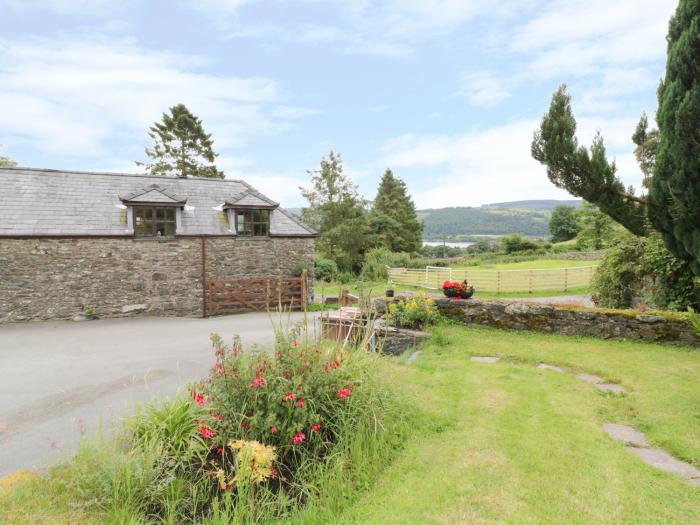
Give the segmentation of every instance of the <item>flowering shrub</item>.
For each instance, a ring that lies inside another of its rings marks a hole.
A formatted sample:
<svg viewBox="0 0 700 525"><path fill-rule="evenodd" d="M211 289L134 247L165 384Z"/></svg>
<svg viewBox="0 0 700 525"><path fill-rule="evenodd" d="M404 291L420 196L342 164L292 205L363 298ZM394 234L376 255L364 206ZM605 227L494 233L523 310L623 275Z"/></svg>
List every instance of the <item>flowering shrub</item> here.
<svg viewBox="0 0 700 525"><path fill-rule="evenodd" d="M321 456L336 440L339 422L353 410L353 392L361 379L348 364L349 354L341 348L326 349L319 343L301 343L293 338L281 337L272 355L265 352L243 354L239 341L227 347L218 335L212 337L217 360L209 377L192 387L191 394L195 402L204 408L207 415L199 420L199 435L210 443L212 450L221 448L222 454L215 454L209 463L215 467L213 472L221 487L231 487L235 485L233 474L240 459L230 453L231 443L259 443L272 448L282 471L288 474L294 471L302 459L309 456Z"/></svg>
<svg viewBox="0 0 700 525"><path fill-rule="evenodd" d="M472 297L475 288L466 281L461 282L451 281L448 280L443 283L442 288L443 292L446 297L458 298L467 299Z"/></svg>
<svg viewBox="0 0 700 525"><path fill-rule="evenodd" d="M417 329L425 326L436 321L439 314L433 300L429 298L423 293L419 293L414 296L409 298L402 298L393 303L389 304L388 311L388 318L390 323L396 326Z"/></svg>

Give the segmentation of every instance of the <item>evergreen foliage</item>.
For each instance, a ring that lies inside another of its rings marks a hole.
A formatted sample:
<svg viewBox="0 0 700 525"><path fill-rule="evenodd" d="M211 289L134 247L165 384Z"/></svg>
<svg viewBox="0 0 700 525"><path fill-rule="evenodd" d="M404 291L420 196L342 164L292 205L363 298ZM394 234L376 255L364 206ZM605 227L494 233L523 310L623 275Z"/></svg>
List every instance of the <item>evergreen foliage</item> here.
<svg viewBox="0 0 700 525"><path fill-rule="evenodd" d="M658 107L656 119L659 127L659 142L649 194L649 217L654 226L660 231L669 250L680 258L688 261L696 275L700 275L700 2L696 0L680 0L676 13L671 20L669 29L666 73L658 91Z"/></svg>
<svg viewBox="0 0 700 525"><path fill-rule="evenodd" d="M166 175L175 174L180 177L224 178L224 174L216 168L215 160L218 155L213 150L213 142L210 135L204 131L201 119L192 114L184 104L178 104L170 108L170 113L164 113L161 122L156 122L150 129L149 135L155 142L154 147L144 149L151 162L141 162L137 161L137 165L145 166L147 171L154 175Z"/></svg>
<svg viewBox="0 0 700 525"><path fill-rule="evenodd" d="M423 235L423 224L418 220L415 206L407 191L406 183L401 179L394 176L391 170L387 169L381 179L369 218L371 230L377 237L378 243L395 252L415 252L421 248Z"/></svg>
<svg viewBox="0 0 700 525"><path fill-rule="evenodd" d="M317 247L322 255L336 262L341 272L360 271L364 252L370 247L370 233L364 201L359 194L357 188L343 172L342 160L340 155L330 151L328 158L322 158L319 170L308 171L311 178L311 188L301 188L302 194L310 204L302 210L302 219L319 232Z"/></svg>
<svg viewBox="0 0 700 525"><path fill-rule="evenodd" d="M552 236L552 242L562 242L575 238L580 229L579 218L578 214L575 208L569 206L561 205L555 208L550 218L549 229Z"/></svg>
<svg viewBox="0 0 700 525"><path fill-rule="evenodd" d="M644 201L626 189L623 183L617 176L615 162L608 162L602 137L597 133L590 150L578 144L576 136L576 122L571 109L571 98L563 84L553 95L549 111L543 118L540 129L535 133L531 148L532 156L546 167L549 179L558 187L565 189L570 193L597 205L599 209L637 235L643 235L647 232Z"/></svg>
<svg viewBox="0 0 700 525"><path fill-rule="evenodd" d="M648 129L648 119L645 112L643 113L638 124L632 139L636 147L634 153L640 168L644 175L643 186L648 188L653 171L654 164L659 141L659 133L658 129Z"/></svg>

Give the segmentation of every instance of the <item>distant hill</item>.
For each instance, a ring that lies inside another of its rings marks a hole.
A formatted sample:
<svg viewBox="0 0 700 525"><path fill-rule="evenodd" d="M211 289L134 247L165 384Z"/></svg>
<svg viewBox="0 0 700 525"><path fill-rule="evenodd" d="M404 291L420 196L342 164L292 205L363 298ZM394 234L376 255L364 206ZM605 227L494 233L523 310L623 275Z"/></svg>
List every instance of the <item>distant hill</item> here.
<svg viewBox="0 0 700 525"><path fill-rule="evenodd" d="M527 200L496 203L482 205L482 208L516 209L541 210L552 210L559 205L565 205L580 208L582 203L582 200L560 200L547 199L543 200Z"/></svg>

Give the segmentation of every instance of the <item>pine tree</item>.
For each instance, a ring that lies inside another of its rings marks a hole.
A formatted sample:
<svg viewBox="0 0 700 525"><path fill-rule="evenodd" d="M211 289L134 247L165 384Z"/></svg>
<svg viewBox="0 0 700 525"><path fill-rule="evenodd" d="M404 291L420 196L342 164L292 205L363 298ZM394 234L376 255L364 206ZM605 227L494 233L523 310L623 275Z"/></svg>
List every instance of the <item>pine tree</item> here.
<svg viewBox="0 0 700 525"><path fill-rule="evenodd" d="M360 196L357 188L343 172L342 160L340 155L330 151L328 158L322 158L319 170L307 171L311 178L311 189L301 188L302 194L309 202L309 207L302 209L302 220L319 231L317 247L320 253L335 261L341 271L357 271L361 266L363 255L369 246L369 230L367 224L365 202Z"/></svg>
<svg viewBox="0 0 700 525"><path fill-rule="evenodd" d="M154 148L145 148L146 154L152 162L137 162L137 165L145 166L148 172L154 175L165 175L176 174L180 177L224 178L224 174L215 167L215 160L218 155L212 150L213 142L210 134L205 133L201 119L192 114L184 104L179 104L170 108L170 113L164 113L161 122L156 122L150 129L149 135L155 142Z"/></svg>
<svg viewBox="0 0 700 525"><path fill-rule="evenodd" d="M652 223L661 233L669 250L677 256L689 262L695 274L700 276L700 36L700 2L696 0L681 0L669 26L666 74L658 90L658 107L656 119L659 127L659 140L649 194L649 216Z"/></svg>
<svg viewBox="0 0 700 525"><path fill-rule="evenodd" d="M394 176L391 170L387 168L380 182L370 216L370 227L381 243L394 252L412 252L417 251L422 247L423 225L418 219L415 206L407 190L405 182L401 179Z"/></svg>

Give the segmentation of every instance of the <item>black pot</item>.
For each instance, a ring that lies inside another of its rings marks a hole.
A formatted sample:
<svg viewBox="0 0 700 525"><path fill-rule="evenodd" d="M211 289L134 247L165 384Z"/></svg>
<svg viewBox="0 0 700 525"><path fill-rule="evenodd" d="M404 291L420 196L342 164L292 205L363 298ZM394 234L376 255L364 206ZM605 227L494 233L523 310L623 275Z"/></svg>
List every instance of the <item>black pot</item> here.
<svg viewBox="0 0 700 525"><path fill-rule="evenodd" d="M394 296L394 290L392 289L387 289L385 292L385 297L389 298L393 298Z"/></svg>

